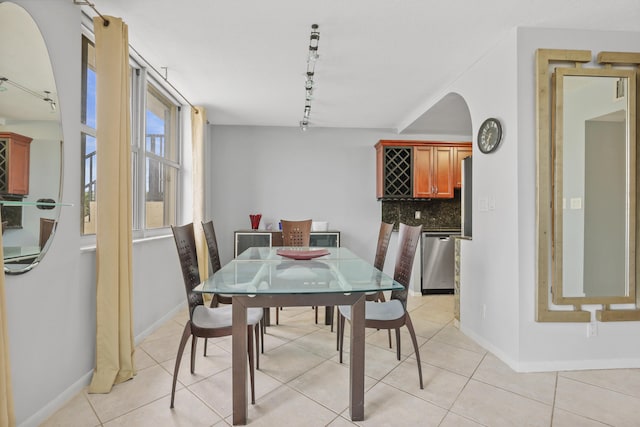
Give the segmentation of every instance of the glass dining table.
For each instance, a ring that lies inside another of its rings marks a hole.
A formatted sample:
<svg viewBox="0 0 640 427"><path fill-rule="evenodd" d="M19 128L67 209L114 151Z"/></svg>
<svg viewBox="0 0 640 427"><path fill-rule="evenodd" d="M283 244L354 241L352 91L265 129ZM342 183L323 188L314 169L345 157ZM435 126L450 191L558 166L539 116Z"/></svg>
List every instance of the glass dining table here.
<svg viewBox="0 0 640 427"><path fill-rule="evenodd" d="M364 421L364 379L365 295L370 292L402 290L403 286L345 247L319 248L260 248L248 249L223 267L194 289L196 292L232 295L232 375L233 425L243 425L247 423L248 412L247 349L246 329L247 307L319 306L350 305L352 312L350 342L350 416L353 421ZM326 255L314 257L321 249ZM278 255L284 250L289 257Z"/></svg>

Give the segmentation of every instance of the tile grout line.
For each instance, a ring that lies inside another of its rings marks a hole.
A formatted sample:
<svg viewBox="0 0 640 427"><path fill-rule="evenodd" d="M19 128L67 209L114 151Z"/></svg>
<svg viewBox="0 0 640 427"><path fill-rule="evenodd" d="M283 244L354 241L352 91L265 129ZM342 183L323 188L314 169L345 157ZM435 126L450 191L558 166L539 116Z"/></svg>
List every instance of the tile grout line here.
<svg viewBox="0 0 640 427"><path fill-rule="evenodd" d="M448 409L448 413L452 413L458 416L462 416L466 419L470 419L475 422L479 424L484 425L478 420L469 417L465 415L459 414L451 410L463 392L467 387L480 366L487 356L487 353L485 353L482 358L474 369L472 373L469 375L465 384L460 390L453 401L450 408Z"/></svg>
<svg viewBox="0 0 640 427"><path fill-rule="evenodd" d="M554 426L553 425L554 416L555 412L555 407L557 394L558 380L559 379L558 372L555 372L555 380L553 397L551 411L550 423L550 427Z"/></svg>

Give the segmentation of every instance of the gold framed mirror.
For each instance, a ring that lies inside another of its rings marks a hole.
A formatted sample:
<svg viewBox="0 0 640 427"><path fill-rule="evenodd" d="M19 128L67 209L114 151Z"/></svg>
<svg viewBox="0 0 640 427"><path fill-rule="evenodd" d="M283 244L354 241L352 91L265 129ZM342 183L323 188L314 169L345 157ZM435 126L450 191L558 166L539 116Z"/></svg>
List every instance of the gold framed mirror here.
<svg viewBox="0 0 640 427"><path fill-rule="evenodd" d="M538 282L536 320L560 322L591 322L591 313L583 305L600 305L595 317L601 321L624 320L640 320L640 312L637 308L637 243L636 148L638 140L636 129L637 79L640 54L634 53L600 52L596 64L583 65L592 61L591 51L539 49L536 54L537 77L538 153L537 172Z"/></svg>

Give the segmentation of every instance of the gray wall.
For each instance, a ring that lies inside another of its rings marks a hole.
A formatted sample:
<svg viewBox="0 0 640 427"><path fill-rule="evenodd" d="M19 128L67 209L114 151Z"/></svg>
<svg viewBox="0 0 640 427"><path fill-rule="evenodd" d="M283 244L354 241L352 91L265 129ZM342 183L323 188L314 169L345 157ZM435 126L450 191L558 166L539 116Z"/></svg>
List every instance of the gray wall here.
<svg viewBox="0 0 640 427"><path fill-rule="evenodd" d="M276 228L280 219L311 219L329 222L329 228L341 231L341 242L363 258L373 260L381 215L381 205L376 198L376 154L374 146L380 139L403 139L391 131L366 129L309 128L305 133L296 127L210 126L207 153L208 186L206 192L207 217L214 220L223 263L233 257L233 230L250 228L249 213L262 213L263 223L273 223ZM390 255L384 271L392 271L394 257ZM389 254L394 254L394 248L390 246Z"/></svg>

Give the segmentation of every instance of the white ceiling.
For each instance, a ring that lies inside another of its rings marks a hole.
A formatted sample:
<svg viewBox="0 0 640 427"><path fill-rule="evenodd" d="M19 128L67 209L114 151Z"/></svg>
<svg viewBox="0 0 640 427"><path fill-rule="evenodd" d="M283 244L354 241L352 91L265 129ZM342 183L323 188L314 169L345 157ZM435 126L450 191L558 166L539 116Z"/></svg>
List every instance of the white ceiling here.
<svg viewBox="0 0 640 427"><path fill-rule="evenodd" d="M422 0L224 0L94 0L99 13L121 17L128 23L130 44L157 69L166 66L168 79L192 104L205 106L212 124L297 126L303 115L304 99L304 78L311 24L319 24L319 60L316 66L316 89L310 119L312 126L397 129L410 122L408 133L440 131L460 132L460 121L445 122L452 114L467 114L461 131L472 129L463 100L455 95L446 99L423 118L420 106L438 102L437 94L507 34L509 30L517 26L582 29L640 31L640 1L635 0ZM89 15L96 15L87 5L82 7Z"/></svg>

